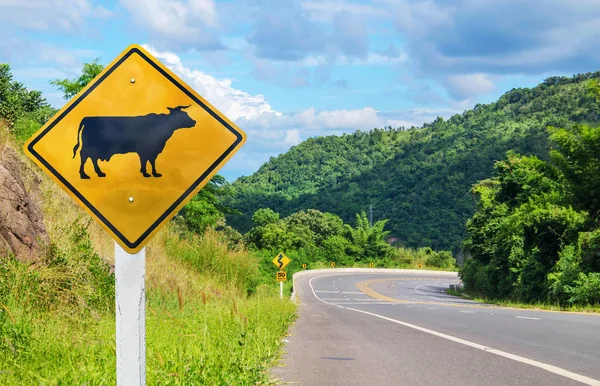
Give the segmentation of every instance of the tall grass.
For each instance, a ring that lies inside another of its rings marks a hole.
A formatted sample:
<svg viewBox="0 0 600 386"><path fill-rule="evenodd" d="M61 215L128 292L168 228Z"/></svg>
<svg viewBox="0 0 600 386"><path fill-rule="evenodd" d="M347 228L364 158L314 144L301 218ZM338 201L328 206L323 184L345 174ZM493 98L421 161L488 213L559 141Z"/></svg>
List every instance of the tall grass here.
<svg viewBox="0 0 600 386"><path fill-rule="evenodd" d="M148 259L148 276L147 309L147 362L148 384L255 384L268 382L268 367L278 356L281 339L295 315L295 305L287 300L279 301L276 285L255 287L253 296L247 296L245 288L229 284L224 286L223 278L202 271L184 258L180 261L168 255L155 259ZM2 260L0 274L0 385L44 384L114 384L115 366L114 282L106 269L101 271L109 281L94 280L94 265L81 265L89 268L87 272L80 267L75 275L65 275L60 266L44 263L34 269L14 260ZM210 236L195 243L180 245L170 252L191 256L193 251L210 250L217 261L229 261L232 255L225 255L227 249L219 249ZM108 283L113 289L95 298L89 298L89 288L93 283L98 290ZM83 253L63 255L64 266L76 266L76 258L91 258ZM166 230L157 241L175 245L178 236ZM79 240L79 249L91 244L84 237ZM166 268L163 276L156 273ZM229 267L223 274L230 272L236 278ZM80 229L75 229L73 234L79 234ZM89 299L104 300L95 303Z"/></svg>
<svg viewBox="0 0 600 386"><path fill-rule="evenodd" d="M268 382L267 370L278 355L280 342L295 314L295 305L288 301L279 301L276 284L259 286L258 260L244 251L230 251L219 240L218 234L211 232L202 237L183 232L176 222L160 231L147 246L146 284L147 292L147 364L148 384L239 384L259 384ZM31 189L39 183L42 193L40 200L45 216L45 224L52 242L37 263L28 265L16 261L10 256L0 256L0 385L67 385L75 384L102 385L115 383L115 315L114 278L109 265L114 262L114 241L94 222L51 180L37 171L35 166L21 154L25 166L22 175ZM0 148L14 147L13 140L0 130Z"/></svg>
<svg viewBox="0 0 600 386"><path fill-rule="evenodd" d="M229 285L251 294L259 281L259 260L245 251L233 250L228 250L227 245L219 241L218 232L210 229L202 236L184 230L182 226L174 222L172 235L165 240L165 247L169 255L173 256L191 268L199 272L208 273ZM183 236L173 237L174 233Z"/></svg>

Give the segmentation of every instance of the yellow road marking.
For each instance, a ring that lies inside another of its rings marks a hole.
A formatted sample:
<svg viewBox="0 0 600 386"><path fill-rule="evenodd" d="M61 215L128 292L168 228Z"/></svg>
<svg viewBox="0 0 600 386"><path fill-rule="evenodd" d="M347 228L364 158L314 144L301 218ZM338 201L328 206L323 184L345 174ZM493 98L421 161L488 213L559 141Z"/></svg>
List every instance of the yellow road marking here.
<svg viewBox="0 0 600 386"><path fill-rule="evenodd" d="M596 316L600 316L600 314L587 312L575 311L564 311L552 310L534 309L511 307L506 307L493 305L463 304L440 302L413 301L403 300L388 297L377 292L371 289L369 285L382 282L404 280L436 280L438 279L426 279L418 278L420 279L394 278L386 278L382 279L377 279L367 280L356 283L356 287L364 293L372 298L391 302L413 304L436 305L456 307L475 308L502 309L541 312L550 312L568 314L578 314Z"/></svg>

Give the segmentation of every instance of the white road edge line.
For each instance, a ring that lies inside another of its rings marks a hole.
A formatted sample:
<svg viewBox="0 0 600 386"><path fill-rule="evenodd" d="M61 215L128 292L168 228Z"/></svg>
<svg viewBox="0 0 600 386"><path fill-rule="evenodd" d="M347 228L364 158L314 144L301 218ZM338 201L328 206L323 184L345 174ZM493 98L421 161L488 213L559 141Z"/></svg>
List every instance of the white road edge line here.
<svg viewBox="0 0 600 386"><path fill-rule="evenodd" d="M340 304L349 305L371 305L375 304L382 305L399 305L396 303L384 302L382 301L369 303L361 302L356 302L348 301L350 302L340 303L331 303L331 305L342 305Z"/></svg>
<svg viewBox="0 0 600 386"><path fill-rule="evenodd" d="M536 320L541 320L541 318L532 317L520 316L515 316L515 318L523 319Z"/></svg>
<svg viewBox="0 0 600 386"><path fill-rule="evenodd" d="M439 332L377 314L365 311L326 302L317 296L312 285L312 280L316 278L322 278L327 276L317 276L309 279L309 285L316 299L326 304L337 307L380 318L403 326L411 328L458 343L519 362L543 369L549 372L592 386L600 386L600 381L580 374L574 373L562 368L520 356L492 348L469 341Z"/></svg>
<svg viewBox="0 0 600 386"><path fill-rule="evenodd" d="M341 293L346 294L358 294L365 295L369 296L368 295L362 292L356 292L344 291ZM318 290L317 292L319 292Z"/></svg>
<svg viewBox="0 0 600 386"><path fill-rule="evenodd" d="M340 292L338 291L333 291L321 290L317 290L314 292L323 293L336 293L336 294Z"/></svg>

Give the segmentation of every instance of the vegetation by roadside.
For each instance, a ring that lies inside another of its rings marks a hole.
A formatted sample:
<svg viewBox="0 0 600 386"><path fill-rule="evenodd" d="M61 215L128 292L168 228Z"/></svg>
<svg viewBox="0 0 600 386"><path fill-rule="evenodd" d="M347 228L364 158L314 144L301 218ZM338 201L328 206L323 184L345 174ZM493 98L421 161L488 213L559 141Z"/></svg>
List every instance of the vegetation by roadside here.
<svg viewBox="0 0 600 386"><path fill-rule="evenodd" d="M40 172L20 151L21 144L49 117L46 113L51 110L39 93L31 92L12 79L8 66L1 65L0 73L0 151L9 147L17 153L25 166L19 173L29 188L38 183L42 191L41 206L50 242L34 263L19 262L9 254L0 256L0 385L49 384L115 384L115 315L114 278L110 264L114 261L113 240L81 210L51 179ZM160 232L147 246L147 316L146 323L148 384L228 384L251 385L268 383L268 369L278 356L282 338L295 317L296 306L287 299L279 300L279 288L274 281L261 280L258 258L244 247L234 244L226 228L217 232L213 227L198 228L202 223L188 224L179 217ZM83 76L75 80L55 83L71 94L87 84L101 68L94 65L84 67ZM211 184L189 209L198 216L209 218L205 209L219 206L210 200Z"/></svg>
<svg viewBox="0 0 600 386"><path fill-rule="evenodd" d="M584 124L560 127L547 126L550 148L547 162L535 156L522 156L510 150L503 160L496 162L494 177L476 183L472 191L479 197L475 214L467 222L468 237L463 246L472 257L466 260L461 269L460 275L467 293L488 299L502 299L507 302L556 305L569 309L573 307L596 308L600 305L600 201L598 194L600 190L600 128ZM592 80L581 97L592 98L596 101L596 108L600 108L600 82Z"/></svg>
<svg viewBox="0 0 600 386"><path fill-rule="evenodd" d="M295 317L295 305L287 300L280 301L276 285L262 285L252 288L253 296L246 295L249 288L234 279L244 273L236 268L239 260L248 256L228 254L227 248L209 236L191 247L185 243L176 249L171 248L179 236L169 229L160 234L148 247L147 354L148 384L255 384L268 382L267 369L279 354L280 340ZM57 248L53 254L34 268L14 260L3 259L0 265L0 337L0 383L7 385L36 384L114 384L115 368L114 280L108 266L95 253L85 228L76 225L71 232L72 247L63 252ZM225 264L211 269L170 254L176 252L191 255L196 252L208 257L209 251L212 258Z"/></svg>
<svg viewBox="0 0 600 386"><path fill-rule="evenodd" d="M548 303L542 303L538 302L534 303L526 303L510 301L509 300L493 299L470 296L463 290L458 290L448 289L444 291L451 295L460 297L478 302L484 304L490 304L505 307L539 310L557 311L576 312L596 313L600 313L600 305L595 305L579 306L581 305L564 306L558 303L554 304Z"/></svg>

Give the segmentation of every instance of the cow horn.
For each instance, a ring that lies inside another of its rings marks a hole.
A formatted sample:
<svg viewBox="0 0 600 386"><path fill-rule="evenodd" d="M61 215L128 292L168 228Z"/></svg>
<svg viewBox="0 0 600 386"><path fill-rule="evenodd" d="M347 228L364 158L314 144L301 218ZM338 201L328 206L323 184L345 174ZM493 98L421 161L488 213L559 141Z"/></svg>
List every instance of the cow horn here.
<svg viewBox="0 0 600 386"><path fill-rule="evenodd" d="M187 105L189 106L178 106L173 108L167 107L167 109L171 112L177 111L181 111L183 109L188 108L192 105Z"/></svg>

